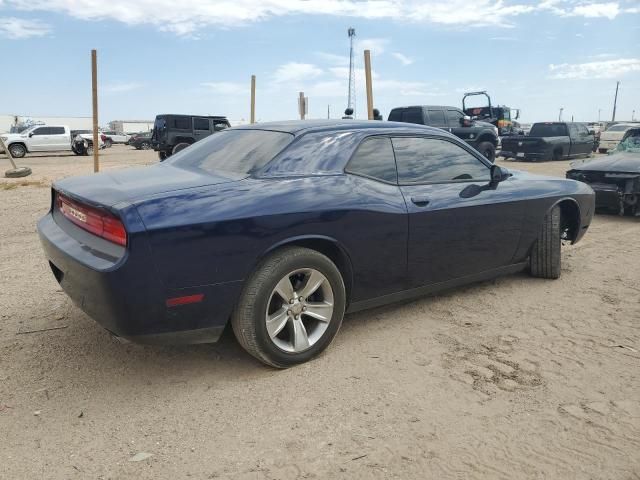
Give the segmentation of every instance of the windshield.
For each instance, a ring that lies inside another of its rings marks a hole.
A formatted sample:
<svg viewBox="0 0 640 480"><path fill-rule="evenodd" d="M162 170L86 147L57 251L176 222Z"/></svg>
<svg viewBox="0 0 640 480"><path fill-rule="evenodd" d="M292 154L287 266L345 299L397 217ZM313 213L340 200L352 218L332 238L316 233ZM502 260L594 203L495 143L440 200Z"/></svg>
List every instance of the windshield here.
<svg viewBox="0 0 640 480"><path fill-rule="evenodd" d="M179 167L200 170L210 173L228 173L245 175L253 173L268 163L293 140L294 136L288 133L272 131L232 129L217 133L183 150L170 158L167 162Z"/></svg>
<svg viewBox="0 0 640 480"><path fill-rule="evenodd" d="M540 123L538 124L534 124L530 132L530 136L545 137L567 136L567 129L565 124L557 123Z"/></svg>
<svg viewBox="0 0 640 480"><path fill-rule="evenodd" d="M640 131L634 133L628 136L622 141L618 145L616 149L618 151L623 151L636 153L640 153Z"/></svg>
<svg viewBox="0 0 640 480"><path fill-rule="evenodd" d="M615 125L606 130L608 132L623 132L632 127L628 125Z"/></svg>

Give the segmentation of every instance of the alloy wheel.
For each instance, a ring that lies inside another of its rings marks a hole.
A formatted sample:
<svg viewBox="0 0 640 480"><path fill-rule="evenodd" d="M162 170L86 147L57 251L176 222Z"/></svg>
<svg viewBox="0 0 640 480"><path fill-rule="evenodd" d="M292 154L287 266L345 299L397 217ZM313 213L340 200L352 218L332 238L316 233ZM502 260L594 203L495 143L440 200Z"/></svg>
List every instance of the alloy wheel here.
<svg viewBox="0 0 640 480"><path fill-rule="evenodd" d="M320 271L310 268L306 268L293 271L285 276L277 283L270 296L265 317L267 333L274 344L280 349L289 353L300 353L310 348L321 339L328 327L333 315L334 305L334 296L332 288L327 278Z"/></svg>

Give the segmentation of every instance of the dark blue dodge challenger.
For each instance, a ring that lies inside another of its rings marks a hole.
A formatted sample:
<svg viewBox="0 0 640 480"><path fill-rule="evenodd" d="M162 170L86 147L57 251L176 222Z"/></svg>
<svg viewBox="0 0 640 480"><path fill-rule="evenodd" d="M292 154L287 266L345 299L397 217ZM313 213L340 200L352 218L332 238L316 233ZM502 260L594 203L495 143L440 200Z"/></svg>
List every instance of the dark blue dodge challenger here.
<svg viewBox="0 0 640 480"><path fill-rule="evenodd" d="M344 121L264 123L231 129L206 138L156 166L61 180L53 185L51 210L37 226L54 277L74 302L114 335L143 343L200 343L216 341L229 321L241 345L259 360L276 367L286 367L309 360L327 347L340 327L344 314L526 269L539 278L559 277L561 240L576 242L586 233L594 211L594 192L585 183L508 171L490 163L468 145L442 130L404 123Z"/></svg>

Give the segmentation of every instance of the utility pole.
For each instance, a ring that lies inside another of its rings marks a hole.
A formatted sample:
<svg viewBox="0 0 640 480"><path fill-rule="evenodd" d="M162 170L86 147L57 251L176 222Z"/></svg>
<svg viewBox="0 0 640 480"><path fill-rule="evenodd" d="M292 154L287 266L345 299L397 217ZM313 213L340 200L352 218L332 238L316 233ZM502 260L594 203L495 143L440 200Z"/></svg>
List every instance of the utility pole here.
<svg viewBox="0 0 640 480"><path fill-rule="evenodd" d="M635 121L635 110L632 110L632 114L631 121Z"/></svg>
<svg viewBox="0 0 640 480"><path fill-rule="evenodd" d="M612 118L612 122L615 121L616 112L617 102L618 93L619 87L620 82L618 81L617 80L616 89L614 100Z"/></svg>
<svg viewBox="0 0 640 480"><path fill-rule="evenodd" d="M255 100L256 80L256 76L252 74L251 79L251 84L250 117L250 123L253 124L255 123Z"/></svg>
<svg viewBox="0 0 640 480"><path fill-rule="evenodd" d="M598 122L602 121L601 120L601 109L598 109Z"/></svg>
<svg viewBox="0 0 640 480"><path fill-rule="evenodd" d="M558 121L561 122L562 120L562 115L564 108L562 107L560 107Z"/></svg>
<svg viewBox="0 0 640 480"><path fill-rule="evenodd" d="M98 129L98 104L97 81L97 52L94 48L91 52L92 85L92 99L93 121L93 148L94 168L94 172L99 172L99 152Z"/></svg>
<svg viewBox="0 0 640 480"><path fill-rule="evenodd" d="M299 101L298 99L299 107L300 120L305 120L305 116L307 112L308 107L307 106L307 97L304 96L304 92L299 92Z"/></svg>
<svg viewBox="0 0 640 480"><path fill-rule="evenodd" d="M348 92L348 100L347 109L352 109L353 111L352 115L355 119L356 111L356 97L355 74L354 47L355 28L348 28L348 34L350 42L349 67Z"/></svg>
<svg viewBox="0 0 640 480"><path fill-rule="evenodd" d="M374 120L373 107L372 79L371 69L371 65L370 50L364 50L365 71L366 89L367 98L367 102L368 120Z"/></svg>
<svg viewBox="0 0 640 480"><path fill-rule="evenodd" d="M327 119L330 119L330 106L328 103L327 108Z"/></svg>

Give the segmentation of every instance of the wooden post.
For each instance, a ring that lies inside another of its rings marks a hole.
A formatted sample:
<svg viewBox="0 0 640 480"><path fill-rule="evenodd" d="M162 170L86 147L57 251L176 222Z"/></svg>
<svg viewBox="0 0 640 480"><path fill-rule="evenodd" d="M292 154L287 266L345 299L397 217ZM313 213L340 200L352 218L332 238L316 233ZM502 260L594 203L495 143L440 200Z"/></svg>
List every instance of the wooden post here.
<svg viewBox="0 0 640 480"><path fill-rule="evenodd" d="M372 79L371 71L371 67L370 50L365 50L364 53L365 68L366 90L367 98L367 102L368 120L374 120L373 107Z"/></svg>
<svg viewBox="0 0 640 480"><path fill-rule="evenodd" d="M299 108L300 118L301 120L305 120L305 101L304 92L299 92Z"/></svg>
<svg viewBox="0 0 640 480"><path fill-rule="evenodd" d="M251 124L255 123L255 98L256 80L256 76L252 74L251 79L251 91L250 122Z"/></svg>
<svg viewBox="0 0 640 480"><path fill-rule="evenodd" d="M6 155L8 158L14 170L17 169L15 162L11 153L2 139L1 137L0 140L0 150L3 150Z"/></svg>
<svg viewBox="0 0 640 480"><path fill-rule="evenodd" d="M97 83L97 51L92 48L91 55L92 83L92 99L93 121L93 148L94 168L94 172L99 172L99 148L98 125L98 106Z"/></svg>

